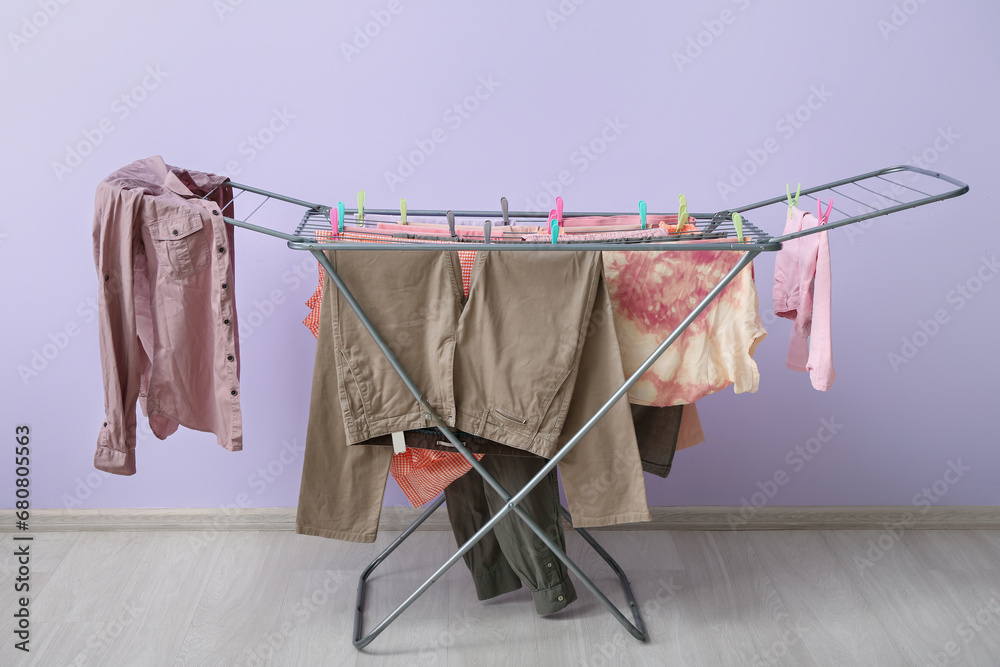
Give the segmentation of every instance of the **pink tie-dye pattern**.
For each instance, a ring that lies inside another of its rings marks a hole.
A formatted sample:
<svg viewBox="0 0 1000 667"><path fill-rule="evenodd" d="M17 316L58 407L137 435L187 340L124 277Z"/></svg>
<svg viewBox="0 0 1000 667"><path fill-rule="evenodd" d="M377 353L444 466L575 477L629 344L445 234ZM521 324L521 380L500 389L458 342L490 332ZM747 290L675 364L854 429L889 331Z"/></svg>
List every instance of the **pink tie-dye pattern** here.
<svg viewBox="0 0 1000 667"><path fill-rule="evenodd" d="M751 266L740 273L637 382L629 393L629 400L634 403L659 406L687 404L734 384L736 393L757 391L760 376L751 355L766 334L758 315L758 299ZM738 259L734 253L725 251L661 252L615 252L604 252L605 273L612 301L616 328L627 374L631 374L682 321Z"/></svg>

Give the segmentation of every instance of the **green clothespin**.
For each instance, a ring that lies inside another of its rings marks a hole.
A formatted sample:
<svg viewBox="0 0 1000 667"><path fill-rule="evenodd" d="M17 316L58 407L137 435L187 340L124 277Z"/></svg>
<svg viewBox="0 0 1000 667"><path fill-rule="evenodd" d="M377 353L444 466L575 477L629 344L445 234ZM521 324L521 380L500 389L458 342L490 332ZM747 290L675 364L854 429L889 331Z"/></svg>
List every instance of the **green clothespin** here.
<svg viewBox="0 0 1000 667"><path fill-rule="evenodd" d="M732 219L735 226L736 231L738 240L741 244L744 240L743 233L743 221L742 216L737 212L732 213Z"/></svg>
<svg viewBox="0 0 1000 667"><path fill-rule="evenodd" d="M359 191L357 196L358 220L358 226L363 227L365 226L364 219L364 212L365 194L364 190Z"/></svg>
<svg viewBox="0 0 1000 667"><path fill-rule="evenodd" d="M688 221L688 210L686 196L682 194L679 197L679 207L678 220L676 229L676 233L680 233Z"/></svg>
<svg viewBox="0 0 1000 667"><path fill-rule="evenodd" d="M788 217L791 218L792 214L792 207L798 205L801 189L801 183L798 184L796 193L794 199L792 198L789 184L786 183L786 192L789 210L788 211Z"/></svg>
<svg viewBox="0 0 1000 667"><path fill-rule="evenodd" d="M552 242L553 245L557 244L558 235L559 229L558 220L554 217L550 222L550 226Z"/></svg>
<svg viewBox="0 0 1000 667"><path fill-rule="evenodd" d="M401 220L400 225L407 225L407 204L405 198L401 198L400 202Z"/></svg>
<svg viewBox="0 0 1000 667"><path fill-rule="evenodd" d="M640 222L640 228L643 230L647 229L647 206L645 200L640 200L638 206L639 206Z"/></svg>

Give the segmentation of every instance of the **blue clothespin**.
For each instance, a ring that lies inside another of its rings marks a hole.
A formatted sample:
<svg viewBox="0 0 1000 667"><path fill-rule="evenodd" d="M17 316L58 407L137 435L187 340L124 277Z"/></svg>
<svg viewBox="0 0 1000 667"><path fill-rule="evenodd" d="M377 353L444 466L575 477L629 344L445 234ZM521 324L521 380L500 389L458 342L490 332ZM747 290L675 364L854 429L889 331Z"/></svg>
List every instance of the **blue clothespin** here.
<svg viewBox="0 0 1000 667"><path fill-rule="evenodd" d="M639 206L640 224L640 228L643 230L647 229L647 206L645 200L640 200L638 206Z"/></svg>
<svg viewBox="0 0 1000 667"><path fill-rule="evenodd" d="M744 240L743 233L743 226L742 228L743 221L742 216L737 212L732 213L732 219L734 223L737 235L738 240L741 244Z"/></svg>
<svg viewBox="0 0 1000 667"><path fill-rule="evenodd" d="M338 233L344 233L345 206L343 202L339 202L337 206L337 216L338 220L337 227Z"/></svg>
<svg viewBox="0 0 1000 667"><path fill-rule="evenodd" d="M558 219L554 218L550 222L550 226L552 242L553 245L557 244L559 229Z"/></svg>

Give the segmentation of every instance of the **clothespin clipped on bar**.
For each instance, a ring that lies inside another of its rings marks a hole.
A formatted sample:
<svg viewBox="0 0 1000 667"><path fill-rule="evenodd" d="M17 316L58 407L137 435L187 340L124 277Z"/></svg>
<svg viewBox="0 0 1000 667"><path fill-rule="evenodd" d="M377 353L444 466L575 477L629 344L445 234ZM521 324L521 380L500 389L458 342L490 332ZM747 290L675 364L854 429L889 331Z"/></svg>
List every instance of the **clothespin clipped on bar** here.
<svg viewBox="0 0 1000 667"><path fill-rule="evenodd" d="M401 198L400 203L401 220L400 225L407 225L407 204L405 198Z"/></svg>
<svg viewBox="0 0 1000 667"><path fill-rule="evenodd" d="M449 210L446 214L451 238L456 238L455 220L454 213Z"/></svg>
<svg viewBox="0 0 1000 667"><path fill-rule="evenodd" d="M831 197L825 214L823 213L822 208L822 201L817 198L818 214L818 224L822 225L829 221L830 212L832 208L832 197Z"/></svg>
<svg viewBox="0 0 1000 667"><path fill-rule="evenodd" d="M362 190L358 192L357 199L358 218L357 222L359 227L365 227L364 218L364 211L365 195L365 191Z"/></svg>
<svg viewBox="0 0 1000 667"><path fill-rule="evenodd" d="M647 206L645 200L640 200L638 204L639 209L640 221L640 228L643 230L647 229Z"/></svg>
<svg viewBox="0 0 1000 667"><path fill-rule="evenodd" d="M484 244L491 244L491 231L492 225L490 220L486 220L484 224L483 230L484 236Z"/></svg>
<svg viewBox="0 0 1000 667"><path fill-rule="evenodd" d="M743 221L742 216L737 212L732 213L732 218L736 231L738 240L741 244L744 240L743 231Z"/></svg>
<svg viewBox="0 0 1000 667"><path fill-rule="evenodd" d="M343 202L338 202L337 209L337 229L338 233L344 233L345 207Z"/></svg>
<svg viewBox="0 0 1000 667"><path fill-rule="evenodd" d="M675 232L676 233L680 234L684 227L688 221L688 209L686 196L682 194L679 197L679 210L677 224Z"/></svg>
<svg viewBox="0 0 1000 667"><path fill-rule="evenodd" d="M504 227L509 225L508 208L508 201L506 197L501 197L501 207Z"/></svg>
<svg viewBox="0 0 1000 667"><path fill-rule="evenodd" d="M558 219L553 217L550 221L550 227L552 242L553 245L557 244L559 229Z"/></svg>
<svg viewBox="0 0 1000 667"><path fill-rule="evenodd" d="M796 192L794 199L792 197L790 190L790 185L786 183L786 192L788 204L788 217L791 218L792 214L792 207L798 205L801 189L801 183L798 184Z"/></svg>
<svg viewBox="0 0 1000 667"><path fill-rule="evenodd" d="M557 222L561 227L563 223L563 218L564 204L563 200L561 196L557 196L555 199L556 207L555 209Z"/></svg>

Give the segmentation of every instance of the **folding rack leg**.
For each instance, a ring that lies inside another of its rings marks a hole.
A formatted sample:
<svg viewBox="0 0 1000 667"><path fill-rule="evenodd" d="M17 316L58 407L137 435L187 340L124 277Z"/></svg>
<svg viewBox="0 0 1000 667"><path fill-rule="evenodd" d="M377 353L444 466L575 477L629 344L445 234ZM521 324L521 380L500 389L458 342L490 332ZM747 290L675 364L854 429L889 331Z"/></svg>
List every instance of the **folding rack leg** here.
<svg viewBox="0 0 1000 667"><path fill-rule="evenodd" d="M510 511L514 511L536 535L598 599L629 633L640 640L646 640L645 632L629 621L603 593L531 518L518 504L553 470L558 463L628 391L674 341L717 296L727 284L764 249L751 246L733 267L625 382L586 423L541 469L522 489L512 496L495 480L449 429L422 395L367 317L323 252L317 249L310 249L401 379L444 436L464 456L483 478L507 503L490 519L415 591L366 636L354 640L355 647L363 648L377 636L498 523ZM407 536L429 515L429 509L408 529ZM633 614L639 613L633 604ZM363 593L359 591L359 599L363 599ZM384 558L391 549L379 557Z"/></svg>

